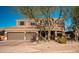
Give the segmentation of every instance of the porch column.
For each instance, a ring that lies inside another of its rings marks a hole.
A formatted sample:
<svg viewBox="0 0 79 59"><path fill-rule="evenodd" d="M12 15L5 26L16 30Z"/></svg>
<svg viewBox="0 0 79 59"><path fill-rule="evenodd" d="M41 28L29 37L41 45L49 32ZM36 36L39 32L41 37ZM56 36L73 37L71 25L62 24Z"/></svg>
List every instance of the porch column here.
<svg viewBox="0 0 79 59"><path fill-rule="evenodd" d="M38 41L38 32L36 32L36 41Z"/></svg>
<svg viewBox="0 0 79 59"><path fill-rule="evenodd" d="M65 32L62 32L62 35L65 36Z"/></svg>
<svg viewBox="0 0 79 59"><path fill-rule="evenodd" d="M55 40L57 40L57 31L55 31Z"/></svg>
<svg viewBox="0 0 79 59"><path fill-rule="evenodd" d="M26 32L24 32L24 40L26 40Z"/></svg>
<svg viewBox="0 0 79 59"><path fill-rule="evenodd" d="M5 32L5 40L8 40L7 35L8 32Z"/></svg>

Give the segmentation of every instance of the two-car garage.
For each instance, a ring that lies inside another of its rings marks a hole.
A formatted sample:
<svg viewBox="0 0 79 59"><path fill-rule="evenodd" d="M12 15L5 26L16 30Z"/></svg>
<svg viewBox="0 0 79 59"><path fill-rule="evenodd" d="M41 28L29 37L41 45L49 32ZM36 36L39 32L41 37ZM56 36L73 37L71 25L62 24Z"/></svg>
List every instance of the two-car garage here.
<svg viewBox="0 0 79 59"><path fill-rule="evenodd" d="M27 33L21 32L8 32L7 35L7 39L10 40L25 40L23 39L27 40L31 40L34 36L36 33L34 32L25 32Z"/></svg>

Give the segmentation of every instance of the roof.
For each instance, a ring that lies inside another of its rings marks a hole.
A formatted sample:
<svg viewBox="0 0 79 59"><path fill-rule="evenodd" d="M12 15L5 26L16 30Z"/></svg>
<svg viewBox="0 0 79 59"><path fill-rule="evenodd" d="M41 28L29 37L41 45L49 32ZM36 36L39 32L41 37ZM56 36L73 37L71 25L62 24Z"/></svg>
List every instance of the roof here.
<svg viewBox="0 0 79 59"><path fill-rule="evenodd" d="M16 26L14 27L6 28L5 30L8 32L35 32L39 29L36 29L36 27L28 27L20 26Z"/></svg>
<svg viewBox="0 0 79 59"><path fill-rule="evenodd" d="M1 28L0 27L0 31L6 30Z"/></svg>

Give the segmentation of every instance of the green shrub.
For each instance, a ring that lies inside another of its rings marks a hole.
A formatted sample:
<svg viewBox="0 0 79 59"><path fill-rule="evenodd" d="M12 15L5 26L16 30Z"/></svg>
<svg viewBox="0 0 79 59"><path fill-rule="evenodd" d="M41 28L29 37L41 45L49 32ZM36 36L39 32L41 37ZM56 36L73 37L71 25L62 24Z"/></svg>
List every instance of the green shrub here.
<svg viewBox="0 0 79 59"><path fill-rule="evenodd" d="M61 37L57 40L58 43L65 44L67 41L67 39L63 36Z"/></svg>

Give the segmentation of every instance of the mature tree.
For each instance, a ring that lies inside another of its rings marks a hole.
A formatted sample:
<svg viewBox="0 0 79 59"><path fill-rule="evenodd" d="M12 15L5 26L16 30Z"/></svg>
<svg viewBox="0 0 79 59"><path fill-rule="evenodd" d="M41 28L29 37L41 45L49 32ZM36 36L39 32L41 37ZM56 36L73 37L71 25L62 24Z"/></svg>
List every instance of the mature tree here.
<svg viewBox="0 0 79 59"><path fill-rule="evenodd" d="M78 29L78 25L79 15L79 7L77 6L73 7L73 8L72 12L73 10L73 15L72 16L74 20L76 26Z"/></svg>
<svg viewBox="0 0 79 59"><path fill-rule="evenodd" d="M49 6L41 6L43 7L39 6L28 6L24 7L19 7L17 8L21 13L22 14L27 18L34 18L38 26L39 25L40 25L39 29L40 27L40 30L44 30L45 32L45 26L50 24L48 19L49 19L54 9L51 5L51 7ZM40 17L42 20L39 20ZM47 19L47 20L46 21L46 19Z"/></svg>
<svg viewBox="0 0 79 59"><path fill-rule="evenodd" d="M72 11L73 13L72 18L73 16L74 21L74 25L75 35L75 40L78 41L79 33L79 7L78 6L74 6Z"/></svg>
<svg viewBox="0 0 79 59"><path fill-rule="evenodd" d="M41 6L43 7L39 7L39 9L42 14L44 18L43 20L42 20L44 24L44 28L43 26L44 30L44 32L47 38L47 36L46 33L47 35L46 31L46 27L48 27L47 31L48 29L48 40L50 40L50 26L52 23L53 22L49 20L51 17L52 19L53 21L53 19L51 16L52 12L53 13L55 9L55 7L51 6ZM46 39L46 38L45 37L45 39Z"/></svg>
<svg viewBox="0 0 79 59"><path fill-rule="evenodd" d="M65 18L72 17L74 22L73 25L74 25L73 28L75 32L75 40L77 40L78 29L79 25L78 25L79 13L79 7L77 6L70 6L68 7L69 6L63 7L62 8L63 13L62 14L65 21L67 19Z"/></svg>
<svg viewBox="0 0 79 59"><path fill-rule="evenodd" d="M47 27L48 27L48 40L50 40L50 35L51 37L50 33L51 35L51 27L52 24L52 27L52 28L56 26L53 26L52 23L53 23L57 24L55 23L59 24L63 24L63 17L61 22L61 20L60 20L62 16L63 11L62 8L63 7L58 6L60 7L51 6L47 7L49 6L43 6L45 7L40 7L40 11L41 11L44 17L45 18L46 18L47 25L44 26ZM59 13L59 15L57 19L55 21L54 19L51 15L57 10ZM52 20L50 20L51 17ZM43 24L45 22L44 20ZM57 36L57 35L58 34L54 35ZM55 32L56 32L56 31L55 30Z"/></svg>
<svg viewBox="0 0 79 59"><path fill-rule="evenodd" d="M35 22L36 20L37 25L41 25L37 27L41 30L39 31L44 31L45 33L46 35L46 32L45 31L48 30L48 40L50 40L50 31L51 27L50 27L52 23L63 23L62 21L64 20L61 21L60 19L63 14L65 20L65 18L67 10L64 10L69 8L62 7L48 6L23 6L25 7L21 6L23 7L17 7L18 11L27 18L34 18ZM59 12L59 17L53 22L53 20L54 20L52 16L51 16L55 10L58 10ZM41 19L42 20L39 19L40 17ZM51 17L52 20L50 20ZM49 29L46 28L47 26L48 28ZM65 11L65 12L64 13L64 11ZM52 25L52 27L53 27L53 26Z"/></svg>

